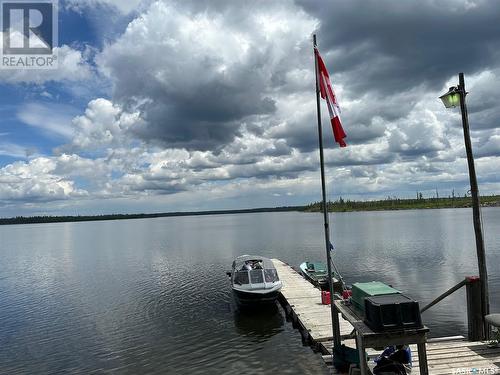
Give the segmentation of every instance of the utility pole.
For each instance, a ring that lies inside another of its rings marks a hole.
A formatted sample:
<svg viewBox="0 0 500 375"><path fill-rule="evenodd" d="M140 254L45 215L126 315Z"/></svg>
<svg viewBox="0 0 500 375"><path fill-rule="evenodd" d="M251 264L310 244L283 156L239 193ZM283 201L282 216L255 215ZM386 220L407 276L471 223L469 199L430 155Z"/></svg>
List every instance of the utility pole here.
<svg viewBox="0 0 500 375"><path fill-rule="evenodd" d="M464 136L465 146L467 157L470 182L473 213L473 221L476 244L476 248L478 263L479 276L481 280L481 301L484 332L484 338L489 339L490 334L488 326L483 317L489 313L488 280L486 263L485 248L483 237L480 213L480 206L478 188L473 155L472 150L470 135L467 108L465 98L467 93L465 87L464 74L459 72L459 84L458 89L460 96L460 104Z"/></svg>

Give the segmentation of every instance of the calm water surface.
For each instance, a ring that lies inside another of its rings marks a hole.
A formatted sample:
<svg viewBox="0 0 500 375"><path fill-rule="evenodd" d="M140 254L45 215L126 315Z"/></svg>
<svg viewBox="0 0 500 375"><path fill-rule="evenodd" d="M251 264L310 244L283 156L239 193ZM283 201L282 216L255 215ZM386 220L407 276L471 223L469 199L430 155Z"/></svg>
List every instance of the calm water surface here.
<svg viewBox="0 0 500 375"><path fill-rule="evenodd" d="M297 265L306 260L324 259L322 215L292 212L168 218L117 221L0 226L0 373L190 373L211 374L266 373L315 374L328 373L319 356L301 345L300 335L285 320L279 307L258 313L240 312L233 303L226 271L235 257L244 253L258 253ZM477 274L471 211L466 209L341 213L332 215L333 237L336 250L335 259L347 282L379 280L391 284L424 304L468 275ZM422 315L433 336L466 334L464 292L456 294ZM500 208L484 208L483 215L487 252L492 310L500 311Z"/></svg>

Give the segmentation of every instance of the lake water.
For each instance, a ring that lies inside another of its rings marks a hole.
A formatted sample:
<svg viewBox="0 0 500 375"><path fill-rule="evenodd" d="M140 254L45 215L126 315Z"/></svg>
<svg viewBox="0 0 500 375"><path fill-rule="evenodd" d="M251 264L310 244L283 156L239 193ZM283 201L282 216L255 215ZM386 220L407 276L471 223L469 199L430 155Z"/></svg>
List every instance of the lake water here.
<svg viewBox="0 0 500 375"><path fill-rule="evenodd" d="M259 313L239 312L233 302L226 272L234 257L246 253L257 253L296 265L305 260L325 259L321 214L288 212L163 218L138 220L0 226L0 373L65 373L244 374L313 374L328 373L319 356L301 345L300 335L284 318L281 308ZM382 212L337 213L331 216L336 262L347 282L379 280L390 284L424 304L468 275L476 275L477 271L471 213L469 208ZM466 334L465 294L462 290L423 314L424 322L431 328L431 336ZM491 308L500 312L500 208L484 208L482 212L487 250Z"/></svg>

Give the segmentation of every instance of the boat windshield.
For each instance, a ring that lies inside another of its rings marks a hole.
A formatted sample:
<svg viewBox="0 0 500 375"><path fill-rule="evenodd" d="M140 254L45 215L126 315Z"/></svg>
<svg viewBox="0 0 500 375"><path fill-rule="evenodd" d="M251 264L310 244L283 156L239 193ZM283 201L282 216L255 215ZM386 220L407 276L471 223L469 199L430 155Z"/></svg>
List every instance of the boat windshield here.
<svg viewBox="0 0 500 375"><path fill-rule="evenodd" d="M235 272L234 277L234 283L237 284L242 285L251 283L252 284L273 283L279 281L279 278L276 269L254 269L249 271L245 270L240 270Z"/></svg>
<svg viewBox="0 0 500 375"><path fill-rule="evenodd" d="M265 282L276 282L279 280L277 272L275 269L266 269L264 270Z"/></svg>
<svg viewBox="0 0 500 375"><path fill-rule="evenodd" d="M250 279L252 284L264 283L262 282L264 282L262 270L260 269L250 270Z"/></svg>
<svg viewBox="0 0 500 375"><path fill-rule="evenodd" d="M249 284L249 276L247 271L239 271L235 273L234 282L237 284L243 285L244 284Z"/></svg>

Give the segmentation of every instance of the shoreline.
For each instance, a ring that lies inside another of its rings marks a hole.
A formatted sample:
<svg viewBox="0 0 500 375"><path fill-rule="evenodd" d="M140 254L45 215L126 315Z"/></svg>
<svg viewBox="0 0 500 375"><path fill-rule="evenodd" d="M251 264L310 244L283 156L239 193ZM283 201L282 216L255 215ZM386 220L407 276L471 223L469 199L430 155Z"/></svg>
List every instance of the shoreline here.
<svg viewBox="0 0 500 375"><path fill-rule="evenodd" d="M176 212L128 214L83 215L39 216L23 216L7 218L0 218L0 225L34 224L47 223L96 221L139 219L166 217L199 216L254 213L275 212L298 212L313 213L322 211L322 205L319 201L311 204L302 206L289 206L243 209ZM391 199L372 201L346 201L341 198L337 201L333 202L328 202L328 212L335 212L391 211L423 209L468 208L472 206L470 197L453 198L403 199ZM481 207L500 207L500 195L494 195L481 197Z"/></svg>

